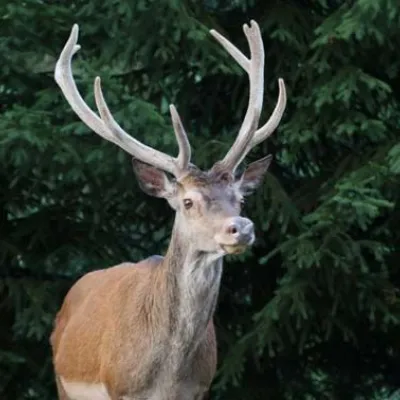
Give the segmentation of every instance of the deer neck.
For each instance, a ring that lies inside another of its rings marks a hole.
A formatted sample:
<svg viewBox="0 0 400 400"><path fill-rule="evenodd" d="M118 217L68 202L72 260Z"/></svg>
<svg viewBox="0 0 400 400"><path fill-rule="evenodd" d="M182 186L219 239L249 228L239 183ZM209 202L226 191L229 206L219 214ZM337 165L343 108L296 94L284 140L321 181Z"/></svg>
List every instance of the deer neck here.
<svg viewBox="0 0 400 400"><path fill-rule="evenodd" d="M168 250L163 262L168 302L170 335L172 345L176 352L177 358L184 355L188 357L196 349L199 342L204 336L208 324L212 318L217 300L222 272L222 254L210 253L198 251L184 233L180 231L176 220Z"/></svg>

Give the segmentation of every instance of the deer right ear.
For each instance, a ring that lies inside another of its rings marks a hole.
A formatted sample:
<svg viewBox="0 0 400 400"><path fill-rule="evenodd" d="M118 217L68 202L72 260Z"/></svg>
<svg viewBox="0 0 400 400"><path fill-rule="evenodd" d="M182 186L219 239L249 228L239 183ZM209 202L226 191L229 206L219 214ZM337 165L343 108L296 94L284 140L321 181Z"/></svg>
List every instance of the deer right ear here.
<svg viewBox="0 0 400 400"><path fill-rule="evenodd" d="M159 169L147 164L140 161L134 158L132 158L133 169L138 180L141 189L148 195L157 197L166 198L172 206L171 202L176 192L176 184L170 181L165 173Z"/></svg>
<svg viewBox="0 0 400 400"><path fill-rule="evenodd" d="M261 182L272 160L272 155L267 155L267 156L252 163L246 169L241 177L237 182L239 188L243 195L251 194L254 190Z"/></svg>

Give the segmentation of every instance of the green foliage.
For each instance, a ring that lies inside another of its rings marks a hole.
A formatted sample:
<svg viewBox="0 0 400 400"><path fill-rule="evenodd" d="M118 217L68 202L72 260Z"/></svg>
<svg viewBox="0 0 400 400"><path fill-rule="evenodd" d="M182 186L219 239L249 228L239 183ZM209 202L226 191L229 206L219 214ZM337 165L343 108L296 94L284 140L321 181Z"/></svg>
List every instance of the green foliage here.
<svg viewBox="0 0 400 400"><path fill-rule="evenodd" d="M151 0L95 2L78 0L70 2L28 0L23 2L3 2L0 6L0 316L0 399L55 399L55 392L48 340L54 316L67 290L84 272L163 252L168 240L173 214L165 203L142 194L131 173L129 156L89 131L73 114L53 80L54 64L74 22L79 23L81 51L75 56L73 67L78 85L90 106L94 104L92 87L95 75L101 75L104 92L113 114L126 130L145 143L171 153L176 151L167 105L175 102L189 132L196 165L208 167L229 148L246 109L248 83L242 71L208 34L210 27L220 30L246 51L241 25L254 17L262 28L266 51L264 119L269 116L277 95L277 76L286 80L289 102L282 124L268 142L257 147L250 160L272 152L276 159L263 186L248 202L247 211L258 228L258 242L250 253L227 260L216 320L221 364L213 390L214 399L383 399L400 386L399 373L400 263L399 207L400 141L399 58L400 6L397 0L297 0L195 1Z"/></svg>

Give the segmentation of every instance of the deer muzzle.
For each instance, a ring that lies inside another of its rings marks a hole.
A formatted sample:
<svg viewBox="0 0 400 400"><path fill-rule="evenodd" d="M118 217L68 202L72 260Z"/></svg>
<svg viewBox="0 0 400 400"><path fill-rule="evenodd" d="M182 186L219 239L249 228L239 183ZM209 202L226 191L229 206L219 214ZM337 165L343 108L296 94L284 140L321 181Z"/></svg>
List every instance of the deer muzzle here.
<svg viewBox="0 0 400 400"><path fill-rule="evenodd" d="M254 225L252 221L246 218L240 217L230 217L224 224L221 231L215 237L216 240L221 247L226 253L231 254L237 254L241 253L246 250L246 248L252 245L255 239L254 229Z"/></svg>

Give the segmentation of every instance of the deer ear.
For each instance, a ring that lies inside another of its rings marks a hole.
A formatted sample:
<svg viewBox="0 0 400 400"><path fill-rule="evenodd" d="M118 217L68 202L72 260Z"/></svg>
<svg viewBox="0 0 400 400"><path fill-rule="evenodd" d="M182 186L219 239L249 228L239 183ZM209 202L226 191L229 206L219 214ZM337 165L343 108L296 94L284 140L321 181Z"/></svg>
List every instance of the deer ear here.
<svg viewBox="0 0 400 400"><path fill-rule="evenodd" d="M176 185L168 179L167 175L162 171L152 166L133 158L132 161L133 168L141 189L148 195L158 197L165 198L169 201L175 193Z"/></svg>
<svg viewBox="0 0 400 400"><path fill-rule="evenodd" d="M251 194L258 186L261 182L272 160L272 155L267 155L267 156L250 164L236 183L238 186L240 191L245 195Z"/></svg>

